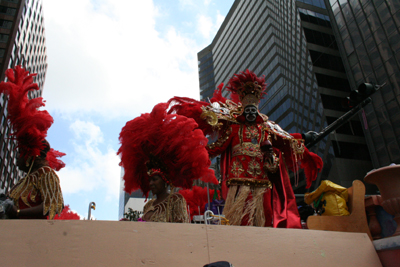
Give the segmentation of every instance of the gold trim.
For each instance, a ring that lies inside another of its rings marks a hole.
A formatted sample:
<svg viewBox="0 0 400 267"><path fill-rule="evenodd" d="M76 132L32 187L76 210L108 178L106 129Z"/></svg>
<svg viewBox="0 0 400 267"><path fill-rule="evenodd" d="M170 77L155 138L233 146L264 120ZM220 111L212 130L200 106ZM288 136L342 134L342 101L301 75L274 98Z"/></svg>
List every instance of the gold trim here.
<svg viewBox="0 0 400 267"><path fill-rule="evenodd" d="M200 116L201 119L206 120L208 124L214 127L218 125L218 120L217 116L213 111L203 110L203 111Z"/></svg>
<svg viewBox="0 0 400 267"><path fill-rule="evenodd" d="M258 144L254 144L250 142L244 142L243 144L239 144L235 145L232 149L232 155L233 157L242 155L246 155L252 157L257 157L262 159L263 157L261 150Z"/></svg>
<svg viewBox="0 0 400 267"><path fill-rule="evenodd" d="M278 171L279 167L279 158L274 154L272 157L272 159L267 159L264 164L264 169L272 173L276 173Z"/></svg>
<svg viewBox="0 0 400 267"><path fill-rule="evenodd" d="M249 162L247 171L251 176L256 177L262 174L261 168L259 163L255 161L255 158L254 158Z"/></svg>
<svg viewBox="0 0 400 267"><path fill-rule="evenodd" d="M245 170L243 169L243 165L241 163L238 159L235 159L235 161L233 161L231 168L231 173L235 175L236 176L240 176Z"/></svg>
<svg viewBox="0 0 400 267"><path fill-rule="evenodd" d="M236 185L243 186L248 186L258 188L267 188L272 189L272 183L268 180L260 180L248 178L232 178L228 180L227 181L226 183L228 187L233 186L238 186Z"/></svg>
<svg viewBox="0 0 400 267"><path fill-rule="evenodd" d="M229 126L225 133L220 136L217 141L211 144L206 145L207 148L212 150L213 149L216 147L222 147L222 146L229 138L232 132L232 128L230 127Z"/></svg>

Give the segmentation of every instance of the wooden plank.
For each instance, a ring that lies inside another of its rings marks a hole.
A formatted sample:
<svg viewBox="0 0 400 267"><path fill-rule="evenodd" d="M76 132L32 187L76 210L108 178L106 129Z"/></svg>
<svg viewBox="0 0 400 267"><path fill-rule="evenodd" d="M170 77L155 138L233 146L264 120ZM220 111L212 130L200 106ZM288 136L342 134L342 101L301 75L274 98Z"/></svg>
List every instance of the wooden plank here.
<svg viewBox="0 0 400 267"><path fill-rule="evenodd" d="M235 266L381 266L373 245L366 234L287 229L229 226L210 226L191 224L181 224L104 221L56 221L34 220L0 220L0 234L2 241L0 245L1 266L153 266L202 266L208 263L223 260L229 261Z"/></svg>
<svg viewBox="0 0 400 267"><path fill-rule="evenodd" d="M235 266L308 266L306 267L315 266L333 267L342 266L382 266L372 243L367 234L363 233L352 233L325 231L294 229L283 229L265 228L261 231L256 227L224 226L210 226L207 230L210 249L210 260L213 261L225 260L230 262Z"/></svg>

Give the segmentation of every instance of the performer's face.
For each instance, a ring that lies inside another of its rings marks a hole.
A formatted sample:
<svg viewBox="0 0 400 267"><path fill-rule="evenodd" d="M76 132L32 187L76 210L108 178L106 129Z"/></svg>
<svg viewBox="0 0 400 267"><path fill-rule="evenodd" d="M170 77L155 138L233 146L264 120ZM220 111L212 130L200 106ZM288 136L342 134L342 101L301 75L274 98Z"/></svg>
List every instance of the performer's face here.
<svg viewBox="0 0 400 267"><path fill-rule="evenodd" d="M28 166L26 166L26 161L22 155L18 152L17 155L17 165L20 170L24 172L28 172L29 170L29 165L31 161L28 162Z"/></svg>
<svg viewBox="0 0 400 267"><path fill-rule="evenodd" d="M257 108L255 106L251 105L247 106L246 106L244 110L245 118L247 122L251 123L255 122L257 115Z"/></svg>
<svg viewBox="0 0 400 267"><path fill-rule="evenodd" d="M166 183L163 180L159 175L155 175L151 177L149 183L150 189L154 195L157 195L164 192L166 189L167 191L166 185L165 187Z"/></svg>

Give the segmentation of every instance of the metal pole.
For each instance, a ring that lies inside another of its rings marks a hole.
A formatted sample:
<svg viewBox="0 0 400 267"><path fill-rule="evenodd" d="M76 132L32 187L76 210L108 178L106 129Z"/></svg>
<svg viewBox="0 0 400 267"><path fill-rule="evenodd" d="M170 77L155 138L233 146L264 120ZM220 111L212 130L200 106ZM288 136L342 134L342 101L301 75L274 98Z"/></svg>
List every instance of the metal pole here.
<svg viewBox="0 0 400 267"><path fill-rule="evenodd" d="M207 210L210 210L211 206L210 208L210 198L209 189L209 185L207 182L207 190L208 204Z"/></svg>
<svg viewBox="0 0 400 267"><path fill-rule="evenodd" d="M352 109L336 120L336 121L329 125L316 135L318 137L306 145L307 148L310 148L316 144L320 141L326 136L335 130L340 127L345 123L347 122L355 115L364 107L372 101L370 97L368 97L358 105Z"/></svg>

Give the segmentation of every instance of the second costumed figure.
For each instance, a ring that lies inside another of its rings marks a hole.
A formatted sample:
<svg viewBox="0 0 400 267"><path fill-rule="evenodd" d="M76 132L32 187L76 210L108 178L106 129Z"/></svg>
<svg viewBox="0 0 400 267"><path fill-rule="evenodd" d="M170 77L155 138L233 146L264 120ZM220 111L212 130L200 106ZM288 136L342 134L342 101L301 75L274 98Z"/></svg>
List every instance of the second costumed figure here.
<svg viewBox="0 0 400 267"><path fill-rule="evenodd" d="M117 153L121 156L120 164L124 169L125 192L130 193L140 188L147 199L150 189L157 198L149 201L144 208L143 220L157 222L189 222L186 201L179 193L168 193L168 186L171 190L175 187L187 189L192 188L193 180L200 179L205 182L217 183L213 170L209 169L210 162L206 148L207 140L201 130L197 129L198 125L193 119L175 114L167 114L168 103L160 103L154 107L151 113L146 113L126 123L120 134L121 146Z"/></svg>

